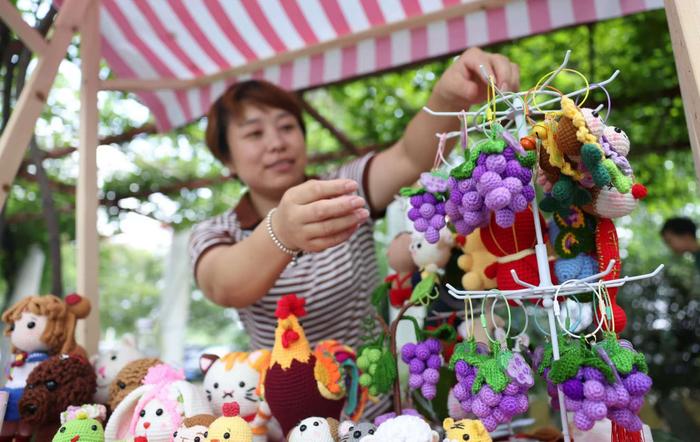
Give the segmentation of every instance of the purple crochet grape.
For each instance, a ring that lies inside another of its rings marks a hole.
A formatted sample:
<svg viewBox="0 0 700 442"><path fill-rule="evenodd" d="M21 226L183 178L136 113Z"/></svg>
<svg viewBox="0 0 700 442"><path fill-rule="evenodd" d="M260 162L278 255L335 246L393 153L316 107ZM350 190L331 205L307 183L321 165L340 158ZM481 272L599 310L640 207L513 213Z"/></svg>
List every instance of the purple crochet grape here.
<svg viewBox="0 0 700 442"><path fill-rule="evenodd" d="M459 402L463 410L467 413L472 413L472 408L473 398L469 397Z"/></svg>
<svg viewBox="0 0 700 442"><path fill-rule="evenodd" d="M581 410L583 401L579 400L575 400L565 395L564 402L566 410L572 412L576 412Z"/></svg>
<svg viewBox="0 0 700 442"><path fill-rule="evenodd" d="M439 370L442 365L442 361L439 355L435 354L431 355L426 364L428 368L432 369Z"/></svg>
<svg viewBox="0 0 700 442"><path fill-rule="evenodd" d="M456 399L460 400L458 401L463 401L467 399L470 395L470 394L467 389L466 389L462 383L457 383L453 388L453 393Z"/></svg>
<svg viewBox="0 0 700 442"><path fill-rule="evenodd" d="M484 174L488 172L485 165L480 165L476 167L475 167L472 173L472 177L471 178L477 183L479 182Z"/></svg>
<svg viewBox="0 0 700 442"><path fill-rule="evenodd" d="M574 413L574 423L578 429L584 431L590 431L593 427L595 422L582 412L584 411L581 411Z"/></svg>
<svg viewBox="0 0 700 442"><path fill-rule="evenodd" d="M416 389L421 388L422 384L423 385L424 381L423 377L419 374L410 374L409 379L409 387L412 389Z"/></svg>
<svg viewBox="0 0 700 442"><path fill-rule="evenodd" d="M595 421L604 419L606 416L608 411L607 408L603 402L592 401L588 400L584 400L582 404L582 412L591 419Z"/></svg>
<svg viewBox="0 0 700 442"><path fill-rule="evenodd" d="M424 232L428 229L429 225L429 222L425 219L421 217L414 222L414 228L419 232Z"/></svg>
<svg viewBox="0 0 700 442"><path fill-rule="evenodd" d="M425 231L425 238L427 242L431 244L435 244L438 243L440 238L440 234L439 230L432 226L429 226Z"/></svg>
<svg viewBox="0 0 700 442"><path fill-rule="evenodd" d="M415 353L415 357L422 361L427 361L432 353L429 347L427 346L425 342L420 343L416 344Z"/></svg>
<svg viewBox="0 0 700 442"><path fill-rule="evenodd" d="M477 396L483 403L490 407L496 406L500 403L501 399L501 394L494 392L489 385L484 385L480 390Z"/></svg>
<svg viewBox="0 0 700 442"><path fill-rule="evenodd" d="M617 423L629 431L636 432L641 431L642 427L642 423L638 416L637 416L631 411L627 409L616 409L611 411L610 419Z"/></svg>
<svg viewBox="0 0 700 442"><path fill-rule="evenodd" d="M462 193L466 193L467 192L475 189L476 183L476 178L466 178L468 179L460 180L458 183L458 187L457 185L458 190ZM486 170L484 169L483 168L482 173Z"/></svg>
<svg viewBox="0 0 700 442"><path fill-rule="evenodd" d="M534 386L534 378L532 370L520 353L514 353L510 360L507 367L506 372L517 385L528 388Z"/></svg>
<svg viewBox="0 0 700 442"><path fill-rule="evenodd" d="M502 180L502 186L510 192L510 193L514 195L522 193L523 185L519 179L514 177L507 177Z"/></svg>
<svg viewBox="0 0 700 442"><path fill-rule="evenodd" d="M488 171L482 174L478 181L477 188L478 192L483 196L487 195L491 191L502 186L502 181L501 176L494 172Z"/></svg>
<svg viewBox="0 0 700 442"><path fill-rule="evenodd" d="M472 400L472 411L477 417L482 418L491 415L491 407L487 406L478 396Z"/></svg>
<svg viewBox="0 0 700 442"><path fill-rule="evenodd" d="M403 362L407 363L408 364L413 357L414 357L415 353L416 344L410 342L405 344L404 344L401 350L401 355Z"/></svg>
<svg viewBox="0 0 700 442"><path fill-rule="evenodd" d="M515 213L521 212L527 209L528 204L528 200L526 198L523 194L512 195L511 201L508 208Z"/></svg>
<svg viewBox="0 0 700 442"><path fill-rule="evenodd" d="M499 423L498 422L493 416L489 415L481 419L482 423L483 423L485 428L489 431L493 431L497 428Z"/></svg>
<svg viewBox="0 0 700 442"><path fill-rule="evenodd" d="M441 350L441 344L439 340L435 338L430 338L423 342L423 343L431 354L439 354Z"/></svg>
<svg viewBox="0 0 700 442"><path fill-rule="evenodd" d="M628 402L628 407L633 413L638 414L642 408L645 402L645 400L643 396L633 396L632 398L631 396L629 403Z"/></svg>
<svg viewBox="0 0 700 442"><path fill-rule="evenodd" d="M527 395L523 394L522 394L515 396L517 404L517 408L516 410L517 414L521 414L527 412L527 411L529 407L529 403Z"/></svg>
<svg viewBox="0 0 700 442"><path fill-rule="evenodd" d="M515 220L515 215L512 210L506 208L496 211L495 216L496 223L499 227L504 228L509 228L514 224Z"/></svg>
<svg viewBox="0 0 700 442"><path fill-rule="evenodd" d="M615 390L617 394L618 398L616 406L619 408L623 408L628 406L630 400L630 396L628 392L625 387L621 384L615 384Z"/></svg>
<svg viewBox="0 0 700 442"><path fill-rule="evenodd" d="M431 400L435 398L437 392L437 388L436 385L426 382L420 387L421 391L421 394L427 399Z"/></svg>
<svg viewBox="0 0 700 442"><path fill-rule="evenodd" d="M444 205L446 215L451 218L456 218L461 217L461 215L458 209L459 205L454 203L452 200L449 200L445 203L445 207ZM409 210L409 214L410 216L410 212Z"/></svg>
<svg viewBox="0 0 700 442"><path fill-rule="evenodd" d="M595 380L599 382L604 384L607 382L605 377L602 372L598 369L593 367L585 366L580 368L578 374L584 378L584 380Z"/></svg>
<svg viewBox="0 0 700 442"><path fill-rule="evenodd" d="M458 220L453 222L456 232L462 235L467 235L472 232L475 228L474 225L468 224L466 221L462 219L463 220Z"/></svg>
<svg viewBox="0 0 700 442"><path fill-rule="evenodd" d="M511 417L506 415L503 411L498 408L494 408L492 412L492 416L499 424L509 422Z"/></svg>
<svg viewBox="0 0 700 442"><path fill-rule="evenodd" d="M436 384L439 380L439 371L436 369L431 368L427 368L423 373L423 378L425 382L432 384Z"/></svg>
<svg viewBox="0 0 700 442"><path fill-rule="evenodd" d="M518 406L518 399L514 396L504 396L498 406L499 409L508 416L512 417L517 414Z"/></svg>
<svg viewBox="0 0 700 442"><path fill-rule="evenodd" d="M412 358L408 364L409 366L409 372L413 374L421 374L426 369L425 364L422 360L415 358L413 360Z"/></svg>
<svg viewBox="0 0 700 442"><path fill-rule="evenodd" d="M585 398L589 400L596 401L603 401L605 397L605 388L603 384L596 380L587 380L583 385L583 393Z"/></svg>
<svg viewBox="0 0 700 442"><path fill-rule="evenodd" d="M424 203L422 195L415 195L410 197L410 203L413 208L418 208Z"/></svg>
<svg viewBox="0 0 700 442"><path fill-rule="evenodd" d="M510 147L508 147L503 150L502 154L505 158L508 161L513 160L516 158L516 154L514 150Z"/></svg>
<svg viewBox="0 0 700 442"><path fill-rule="evenodd" d="M577 400L583 400L584 396L583 383L576 378L572 378L567 380L561 384L562 390L566 396L572 399ZM556 391L553 393L556 395Z"/></svg>
<svg viewBox="0 0 700 442"><path fill-rule="evenodd" d="M503 395L512 396L519 394L521 391L521 389L519 385L513 382L510 382L503 391L502 393Z"/></svg>
<svg viewBox="0 0 700 442"><path fill-rule="evenodd" d="M413 208L411 208L408 212L408 217L411 221L415 221L421 218L422 217L420 212L419 209Z"/></svg>
<svg viewBox="0 0 700 442"><path fill-rule="evenodd" d="M438 203L437 199L433 194L429 193L423 193L422 195L423 203L428 203L426 204L434 205Z"/></svg>
<svg viewBox="0 0 700 442"><path fill-rule="evenodd" d="M606 386L605 389L605 396L603 400L606 406L610 408L615 406L618 402L618 396L616 390L613 386Z"/></svg>
<svg viewBox="0 0 700 442"><path fill-rule="evenodd" d="M485 165L487 170L492 171L500 175L505 171L506 166L507 162L506 158L502 155L490 155L486 157Z"/></svg>
<svg viewBox="0 0 700 442"><path fill-rule="evenodd" d="M483 212L479 211L469 211L464 213L464 222L473 229L483 224L484 220Z"/></svg>
<svg viewBox="0 0 700 442"><path fill-rule="evenodd" d="M434 205L426 203L422 204L419 210L422 217L426 219L430 219L436 212L435 207Z"/></svg>
<svg viewBox="0 0 700 442"><path fill-rule="evenodd" d="M477 211L481 209L484 201L483 197L479 193L475 191L465 192L460 202L462 206L467 210L472 211Z"/></svg>
<svg viewBox="0 0 700 442"><path fill-rule="evenodd" d="M455 372L460 376L466 376L471 373L471 367L466 361L460 360L456 362L455 367Z"/></svg>
<svg viewBox="0 0 700 442"><path fill-rule="evenodd" d="M630 374L630 375L623 380L623 384L631 396L642 396L648 393L651 388L652 384L651 378L647 375L641 372Z"/></svg>
<svg viewBox="0 0 700 442"><path fill-rule="evenodd" d="M484 203L490 210L495 211L505 208L510 204L512 198L512 194L504 187L500 187L492 190L485 196Z"/></svg>

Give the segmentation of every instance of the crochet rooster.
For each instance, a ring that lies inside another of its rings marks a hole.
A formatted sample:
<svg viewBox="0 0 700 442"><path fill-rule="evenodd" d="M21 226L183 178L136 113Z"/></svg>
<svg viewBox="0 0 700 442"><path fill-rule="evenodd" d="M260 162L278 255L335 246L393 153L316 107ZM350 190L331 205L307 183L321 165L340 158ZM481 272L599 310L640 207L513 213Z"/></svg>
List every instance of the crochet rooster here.
<svg viewBox="0 0 700 442"><path fill-rule="evenodd" d="M278 320L269 368L265 376L264 385L264 395L273 415L277 418L285 435L303 419L314 416L339 419L345 400L347 391L345 381L343 362L352 360L355 356L351 349L334 341L324 341L318 344L313 352L299 321L305 314L305 299L292 295L285 295L279 301L275 314Z"/></svg>

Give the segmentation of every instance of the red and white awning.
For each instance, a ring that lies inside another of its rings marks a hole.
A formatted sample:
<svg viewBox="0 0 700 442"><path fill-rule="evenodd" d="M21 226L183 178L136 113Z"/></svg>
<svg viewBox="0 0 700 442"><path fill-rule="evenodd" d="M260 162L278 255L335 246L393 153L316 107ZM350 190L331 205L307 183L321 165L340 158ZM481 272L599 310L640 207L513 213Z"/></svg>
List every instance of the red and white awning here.
<svg viewBox="0 0 700 442"><path fill-rule="evenodd" d="M159 128L165 130L182 125L204 114L212 102L233 82L251 78L263 78L289 89L306 89L457 52L467 47L492 43L544 32L571 25L597 21L662 7L663 0L299 0L103 0L101 15L102 51L104 57L119 79L110 86L133 89L154 114Z"/></svg>

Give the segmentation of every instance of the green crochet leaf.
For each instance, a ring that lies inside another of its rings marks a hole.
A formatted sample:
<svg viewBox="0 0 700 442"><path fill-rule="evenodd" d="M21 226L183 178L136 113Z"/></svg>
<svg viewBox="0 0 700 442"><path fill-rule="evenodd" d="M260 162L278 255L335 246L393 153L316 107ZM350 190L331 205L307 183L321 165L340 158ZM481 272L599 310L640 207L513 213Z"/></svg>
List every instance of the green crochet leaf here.
<svg viewBox="0 0 700 442"><path fill-rule="evenodd" d="M384 303L387 299L389 291L391 287L391 282L385 282L374 288L376 289L372 292L371 299L371 303L377 310L381 310Z"/></svg>
<svg viewBox="0 0 700 442"><path fill-rule="evenodd" d="M397 375L396 362L392 354L387 350L385 348L380 359L377 363L377 368L373 377L374 383L379 394L385 394L389 392L393 386L393 383Z"/></svg>
<svg viewBox="0 0 700 442"><path fill-rule="evenodd" d="M617 189L620 193L625 194L630 192L632 184L632 179L624 174L618 167L611 159L606 159L602 162L603 166L611 177L613 186Z"/></svg>
<svg viewBox="0 0 700 442"><path fill-rule="evenodd" d="M399 194L402 196L407 197L411 197L417 195L421 195L427 192L424 188L405 187L400 189Z"/></svg>
<svg viewBox="0 0 700 442"><path fill-rule="evenodd" d="M432 298L433 291L435 287L435 280L432 276L428 276L422 280L415 286L413 290L410 298L410 302L425 304Z"/></svg>
<svg viewBox="0 0 700 442"><path fill-rule="evenodd" d="M504 390L509 383L509 379L505 371L501 368L500 363L497 357L492 357L483 361L478 367L478 372L472 387L472 393L477 394L485 381L495 392L500 392Z"/></svg>

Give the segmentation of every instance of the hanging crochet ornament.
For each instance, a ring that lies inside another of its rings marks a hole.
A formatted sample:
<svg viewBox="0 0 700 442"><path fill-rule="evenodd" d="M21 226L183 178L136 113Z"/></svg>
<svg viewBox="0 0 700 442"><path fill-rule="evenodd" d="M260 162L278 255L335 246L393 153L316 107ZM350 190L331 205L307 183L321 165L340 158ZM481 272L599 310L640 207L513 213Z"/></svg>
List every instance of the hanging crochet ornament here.
<svg viewBox="0 0 700 442"><path fill-rule="evenodd" d="M606 394L607 417L612 421L613 440L642 441L641 433L643 424L639 416L640 411L644 404L645 398L652 386L652 380L648 375L648 369L644 356L635 351L631 343L624 340L618 340L616 334L607 332L603 341L595 346L595 350L601 358L612 370L614 377L612 388L608 387L606 393L610 392L610 397ZM613 388L616 394L611 394Z"/></svg>
<svg viewBox="0 0 700 442"><path fill-rule="evenodd" d="M595 237L598 260L598 270L602 272L606 270L611 260L615 261L611 272L604 277L603 280L610 280L620 278L621 260L619 250L619 243L616 229L613 223L610 219L600 218L597 223ZM612 327L611 331L619 333L625 328L627 320L626 313L617 303L618 287L609 287L607 291L610 301L610 305L612 320L604 323L605 328ZM599 315L598 321L602 320Z"/></svg>
<svg viewBox="0 0 700 442"><path fill-rule="evenodd" d="M405 317L413 322L415 333L418 339L417 343L407 342L401 349L401 359L409 366L409 389L414 390L419 390L426 399L433 400L437 393L437 385L440 379L440 369L443 364L442 351L443 353L442 342L453 343L456 339L457 333L453 326L446 324L429 331L420 329L416 320L411 317Z"/></svg>
<svg viewBox="0 0 700 442"><path fill-rule="evenodd" d="M415 230L423 234L427 242L431 244L437 243L440 238L440 231L446 226L445 213L445 203L448 197L447 192L448 188L447 175L437 170L441 159L445 161L442 155L446 141L446 134L441 134L433 171L422 173L419 181L421 186L417 188L404 188L399 192L403 196L409 198L411 208L408 213L408 217L412 222Z"/></svg>
<svg viewBox="0 0 700 442"><path fill-rule="evenodd" d="M496 215L493 215L488 226L480 230L482 242L488 251L496 257L496 262L486 268L484 273L487 278L496 278L498 290L515 290L524 288L514 281L511 271L515 270L521 280L534 285L539 285L539 275L537 261L534 248L537 242L534 219L532 208L528 205L526 210L517 213L515 217L515 223L507 228L500 227L496 220ZM544 219L539 213L541 225L545 225Z"/></svg>
<svg viewBox="0 0 700 442"><path fill-rule="evenodd" d="M594 218L585 214L578 206L570 206L568 215L564 216L560 213L555 213L553 218L556 228L556 234L552 235L554 239L553 244L559 258L555 261L554 268L557 279L561 282L573 279L583 279L598 272L598 262L593 256L596 252L594 237L595 222ZM590 295L585 297L577 296L579 301L590 302Z"/></svg>

